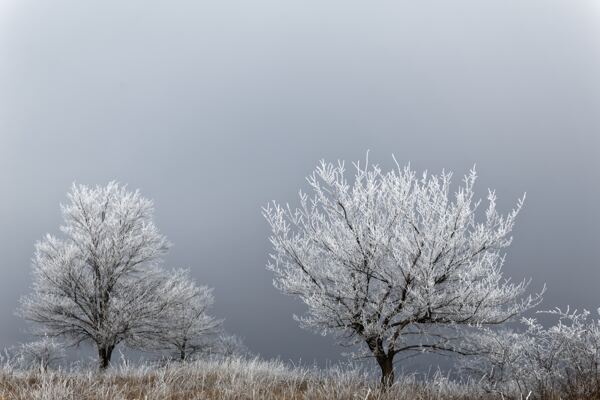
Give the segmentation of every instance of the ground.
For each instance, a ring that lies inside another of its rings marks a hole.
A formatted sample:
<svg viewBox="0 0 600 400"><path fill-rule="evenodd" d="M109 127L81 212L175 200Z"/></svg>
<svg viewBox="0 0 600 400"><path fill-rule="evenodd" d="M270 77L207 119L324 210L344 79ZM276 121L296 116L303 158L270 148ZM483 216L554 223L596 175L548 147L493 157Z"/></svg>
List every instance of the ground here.
<svg viewBox="0 0 600 400"><path fill-rule="evenodd" d="M176 363L158 367L149 365L133 366L117 365L102 373L95 370L50 371L45 373L34 371L18 371L6 366L0 371L0 400L120 400L141 399L147 400L236 399L259 399L276 400L319 399L335 400L339 399L400 400L469 399L496 398L479 391L475 385L453 383L442 376L434 376L426 383L419 383L414 376L401 376L393 387L386 392L382 392L375 378L366 371L358 367L335 367L325 371L312 368L290 367L278 361L263 361L256 359L235 358L227 360L205 360L182 364Z"/></svg>

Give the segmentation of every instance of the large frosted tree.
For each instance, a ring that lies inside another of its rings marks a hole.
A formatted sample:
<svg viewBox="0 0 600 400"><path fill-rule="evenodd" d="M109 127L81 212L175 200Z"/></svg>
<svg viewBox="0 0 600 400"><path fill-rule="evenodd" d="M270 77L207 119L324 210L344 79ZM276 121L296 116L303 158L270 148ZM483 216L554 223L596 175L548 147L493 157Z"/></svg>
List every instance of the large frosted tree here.
<svg viewBox="0 0 600 400"><path fill-rule="evenodd" d="M275 275L275 284L282 292L300 297L308 307L307 315L298 318L302 326L313 329L323 334L333 333L349 344L361 344L361 349L375 358L382 371L382 383L389 386L394 380L394 357L399 353L428 351L441 352L458 350L456 339L460 337L459 327L501 324L538 303L540 296L526 296L527 282L513 283L503 277L501 270L504 259L502 251L512 242L510 234L522 204L520 199L515 209L503 217L496 209L496 195L489 191L487 210L483 213L481 221L477 221L479 201L474 200L475 170L469 173L455 193L451 193L451 173L417 176L410 167L400 167L384 173L379 166L354 164L355 174L353 181L347 181L344 164L321 163L307 179L313 195L300 192L299 208L272 203L262 211L272 230L271 241L274 249L268 267Z"/></svg>
<svg viewBox="0 0 600 400"><path fill-rule="evenodd" d="M145 343L164 327L163 321L180 299L176 292L177 280L172 279L158 266L169 245L167 239L159 233L153 221L153 203L136 192L128 191L125 187L113 182L105 186L90 187L82 185L73 185L66 204L61 207L64 220L61 238L49 235L36 244L33 260L33 293L22 299L20 312L25 318L36 323L38 330L50 336L60 336L69 339L71 344L91 342L97 349L100 368L107 368L113 350L120 342L128 342L133 345Z"/></svg>

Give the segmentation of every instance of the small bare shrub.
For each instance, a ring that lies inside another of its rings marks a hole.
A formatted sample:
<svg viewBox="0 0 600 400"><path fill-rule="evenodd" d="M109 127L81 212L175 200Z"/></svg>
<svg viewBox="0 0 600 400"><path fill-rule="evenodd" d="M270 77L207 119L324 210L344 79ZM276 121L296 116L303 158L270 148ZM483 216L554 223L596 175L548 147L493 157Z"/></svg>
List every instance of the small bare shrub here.
<svg viewBox="0 0 600 400"><path fill-rule="evenodd" d="M64 358L65 354L63 345L54 339L44 336L38 340L20 345L16 348L15 363L17 366L23 369L38 369L43 372L45 372L50 368L56 368Z"/></svg>
<svg viewBox="0 0 600 400"><path fill-rule="evenodd" d="M479 352L480 356L464 359L462 365L463 369L476 376L486 390L517 398L561 399L600 399L600 321L591 317L591 313L585 310L581 312L557 309L546 313L557 317L557 324L545 329L536 319L523 319L526 329L523 333L508 331L496 332L489 330L471 338L471 346Z"/></svg>

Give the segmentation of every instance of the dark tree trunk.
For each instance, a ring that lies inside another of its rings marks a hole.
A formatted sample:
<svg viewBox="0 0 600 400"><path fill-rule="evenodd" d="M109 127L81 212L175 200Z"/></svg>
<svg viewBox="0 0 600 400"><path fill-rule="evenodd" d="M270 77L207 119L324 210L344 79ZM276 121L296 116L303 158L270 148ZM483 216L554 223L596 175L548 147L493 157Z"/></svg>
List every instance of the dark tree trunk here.
<svg viewBox="0 0 600 400"><path fill-rule="evenodd" d="M181 362L185 361L187 354L186 355L187 347L187 340L184 338L182 345L179 347L180 351L180 360Z"/></svg>
<svg viewBox="0 0 600 400"><path fill-rule="evenodd" d="M393 348L386 350L384 346L384 341L381 337L371 336L366 339L366 342L376 359L381 370L381 379L382 389L386 390L394 384L394 369L393 360L396 353Z"/></svg>
<svg viewBox="0 0 600 400"><path fill-rule="evenodd" d="M384 390L386 390L391 387L394 382L395 375L394 377L393 355L386 355L377 357L377 361L380 367L382 375L381 376L381 383Z"/></svg>
<svg viewBox="0 0 600 400"><path fill-rule="evenodd" d="M114 346L100 345L98 345L98 353L99 369L103 370L107 368L109 366Z"/></svg>

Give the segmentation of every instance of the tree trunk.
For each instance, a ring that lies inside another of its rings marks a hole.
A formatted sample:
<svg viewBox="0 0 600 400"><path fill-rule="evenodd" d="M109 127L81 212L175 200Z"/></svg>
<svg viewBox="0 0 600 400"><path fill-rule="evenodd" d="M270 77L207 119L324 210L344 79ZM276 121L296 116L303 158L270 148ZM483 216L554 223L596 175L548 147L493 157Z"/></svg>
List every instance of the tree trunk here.
<svg viewBox="0 0 600 400"><path fill-rule="evenodd" d="M183 362L184 362L186 358L187 342L187 338L184 337L183 341L180 347L180 361Z"/></svg>
<svg viewBox="0 0 600 400"><path fill-rule="evenodd" d="M386 355L377 357L377 361L380 367L382 375L381 376L381 383L384 390L386 390L391 387L394 382L394 376L393 355Z"/></svg>
<svg viewBox="0 0 600 400"><path fill-rule="evenodd" d="M103 370L107 368L109 366L113 349L114 349L114 346L104 345L98 345L98 353L99 369Z"/></svg>

